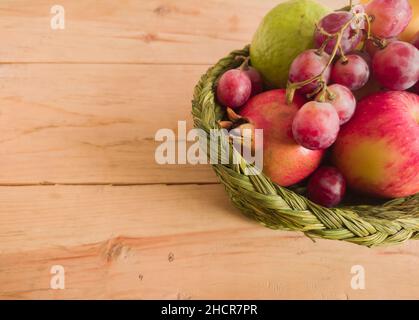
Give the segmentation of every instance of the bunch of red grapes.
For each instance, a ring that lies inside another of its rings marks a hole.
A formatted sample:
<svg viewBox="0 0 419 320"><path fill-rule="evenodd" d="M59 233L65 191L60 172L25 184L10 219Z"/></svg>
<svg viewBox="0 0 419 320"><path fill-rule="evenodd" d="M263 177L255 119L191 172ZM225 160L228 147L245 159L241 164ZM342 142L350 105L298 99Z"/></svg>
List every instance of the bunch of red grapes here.
<svg viewBox="0 0 419 320"><path fill-rule="evenodd" d="M324 16L317 25L314 35L315 48L300 53L291 64L287 91L291 101L295 93L305 95L309 101L300 108L293 121L292 132L295 141L309 150L328 149L336 140L341 126L349 121L355 112L356 100L353 92L365 86L372 76L386 90L419 90L419 31L412 43L400 41L396 38L409 24L412 14L408 0L397 0L391 1L373 0L365 6L361 5L352 6L349 11L337 11ZM220 103L233 109L243 106L251 96L263 90L262 78L256 69L249 67L246 62L245 68L230 70L220 78L217 88L217 98ZM329 207L337 204L342 200L345 190L345 180L335 167L322 167L314 174L308 184L308 197L318 203Z"/></svg>
<svg viewBox="0 0 419 320"><path fill-rule="evenodd" d="M363 5L359 5L352 8L351 12L334 12L323 17L317 26L314 38L317 49L313 49L302 52L293 62L290 69L289 78L291 86L295 85L300 93L312 95L317 93L315 100L304 105L298 113L293 125L293 133L295 140L303 146L310 149L325 149L332 145L336 139L339 131L339 126L349 121L355 111L356 101L351 91L360 90L368 81L371 73L382 86L391 90L405 90L414 86L418 79L419 52L415 46L406 42L399 41L393 38L403 31L411 19L411 9L407 0L393 1L385 1L375 0L368 5L365 13ZM354 50L360 45L361 41L368 43L370 48L369 52ZM330 82L335 84L327 86Z"/></svg>

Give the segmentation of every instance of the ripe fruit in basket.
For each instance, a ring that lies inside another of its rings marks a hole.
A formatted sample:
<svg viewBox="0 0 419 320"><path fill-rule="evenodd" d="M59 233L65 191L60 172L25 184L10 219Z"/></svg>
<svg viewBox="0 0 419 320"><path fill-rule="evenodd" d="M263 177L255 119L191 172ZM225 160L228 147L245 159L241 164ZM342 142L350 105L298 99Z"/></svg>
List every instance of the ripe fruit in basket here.
<svg viewBox="0 0 419 320"><path fill-rule="evenodd" d="M412 11L412 17L409 23L402 33L398 36L400 40L407 41L411 41L415 34L419 29L419 1L415 0L409 0L409 3L411 7ZM361 0L360 2L363 4L367 4L371 0ZM395 16L398 11L395 11L394 14Z"/></svg>
<svg viewBox="0 0 419 320"><path fill-rule="evenodd" d="M328 207L332 207L338 205L342 200L346 190L346 183L344 178L340 172L336 168L328 166L324 166L316 170L316 171L311 177L308 183L307 188L308 198L314 202L321 205Z"/></svg>
<svg viewBox="0 0 419 320"><path fill-rule="evenodd" d="M293 119L292 128L293 136L297 143L306 148L313 150L326 149L332 145L336 139L339 131L339 117L336 110L330 103L323 102L310 101L300 108Z"/></svg>
<svg viewBox="0 0 419 320"><path fill-rule="evenodd" d="M374 76L382 85L391 90L405 90L413 86L419 79L419 50L409 43L400 41L394 41L387 45L388 46L375 54L372 65Z"/></svg>
<svg viewBox="0 0 419 320"><path fill-rule="evenodd" d="M375 54L381 50L382 49L377 46L377 44L376 46L372 40L366 40L366 50L369 55L371 59L375 56ZM391 38L385 39L386 43L388 44L395 41L399 41L397 37L393 37Z"/></svg>
<svg viewBox="0 0 419 320"><path fill-rule="evenodd" d="M302 52L295 58L291 65L289 73L289 81L293 83L297 82L301 82L309 79L321 73L326 67L330 58L328 54L324 52L320 54L315 49L311 49ZM299 89L299 92L303 94L309 93L315 90L319 85L315 80ZM324 81L328 83L330 76L331 68L329 65L324 73Z"/></svg>
<svg viewBox="0 0 419 320"><path fill-rule="evenodd" d="M295 57L303 51L313 47L313 35L315 28L315 23L328 12L328 9L313 0L292 0L280 4L271 10L264 18L257 30L253 38L250 48L250 55L252 64L262 75L268 86L277 88L286 86L290 66Z"/></svg>
<svg viewBox="0 0 419 320"><path fill-rule="evenodd" d="M252 88L251 81L248 76L245 72L239 69L233 69L226 72L221 76L217 85L217 99L222 105L226 107L235 108L243 106L248 100L251 94Z"/></svg>
<svg viewBox="0 0 419 320"><path fill-rule="evenodd" d="M360 55L354 54L346 55L346 59L343 60L342 58L337 61L332 68L331 77L332 82L340 84L345 86L352 90L357 90L363 87L367 82L369 78L370 73L368 64Z"/></svg>
<svg viewBox="0 0 419 320"><path fill-rule="evenodd" d="M342 125L350 120L354 113L356 106L356 100L352 92L346 87L342 85L338 84L333 84L328 87L328 92L325 96L325 101L331 104L335 109L338 114L339 118L339 124ZM316 98L320 99L321 94L320 92Z"/></svg>
<svg viewBox="0 0 419 320"><path fill-rule="evenodd" d="M402 197L419 193L419 96L415 94L401 91L390 91L373 94L359 102L353 118L342 127L333 149L333 155L334 163L346 178L348 186L359 192L386 198Z"/></svg>
<svg viewBox="0 0 419 320"><path fill-rule="evenodd" d="M301 52L292 63L289 74L289 81L287 85L287 101L291 102L295 92L304 93L309 100L315 96L324 98L329 80L345 86L352 90L357 90L363 87L367 82L370 74L368 62L363 57L369 58L368 53L362 52L352 51L360 43L363 38L366 29L368 18L365 13L363 6L357 5L351 8L350 12L342 11L331 13L322 18L320 23L317 25L314 37L317 49L311 49ZM340 54L341 58L331 67L336 59ZM382 47L383 43L378 39L373 40L379 42ZM324 99L315 98L319 101L324 101ZM351 54L345 54L351 50Z"/></svg>
<svg viewBox="0 0 419 320"><path fill-rule="evenodd" d="M412 9L408 0L371 0L366 6L365 10L367 14L373 18L371 25L371 31L376 37L387 38L398 36L407 27L412 17Z"/></svg>
<svg viewBox="0 0 419 320"><path fill-rule="evenodd" d="M316 48L320 48L323 44L327 38L327 37L324 33L320 32L321 28L329 34L333 34L339 31L340 27L341 28L352 19L353 15L352 13L344 11L340 11L331 13L322 18L318 24L314 35L314 39ZM344 32L342 37L341 44L342 49L345 54L355 49L360 42L362 38L362 31L354 29L350 26L344 30ZM335 38L328 41L325 47L325 52L332 54L334 47L336 43L336 38Z"/></svg>
<svg viewBox="0 0 419 320"><path fill-rule="evenodd" d="M320 150L309 150L297 144L293 139L291 129L293 120L299 108L304 104L304 100L300 97L296 96L293 103L287 104L285 100L285 90L281 89L277 89L264 92L250 99L240 112L240 115L248 120L256 129L263 129L263 137L264 141L263 146L263 170L266 175L270 177L272 181L282 186L289 186L297 183L311 174L317 168L321 161L324 151Z"/></svg>

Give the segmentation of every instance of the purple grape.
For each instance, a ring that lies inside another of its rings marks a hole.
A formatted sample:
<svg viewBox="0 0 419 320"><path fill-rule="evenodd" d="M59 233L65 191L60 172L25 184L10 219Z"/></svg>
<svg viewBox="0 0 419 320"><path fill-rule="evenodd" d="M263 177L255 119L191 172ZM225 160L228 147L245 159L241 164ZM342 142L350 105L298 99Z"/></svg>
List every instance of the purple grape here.
<svg viewBox="0 0 419 320"><path fill-rule="evenodd" d="M347 23L353 18L353 14L349 12L337 12L331 13L322 18L319 23L314 35L314 40L316 48L320 48L324 42L328 39L328 36L321 33L320 28L321 28L329 34L333 34L337 32ZM350 24L344 31L342 36L341 45L342 49L345 54L355 49L360 42L362 38L363 34L361 30L354 30ZM328 54L331 54L336 44L336 36L328 41L325 50ZM340 54L339 50L336 54Z"/></svg>
<svg viewBox="0 0 419 320"><path fill-rule="evenodd" d="M369 67L366 61L360 56L355 54L353 54L346 56L347 60L344 62L342 58L336 62L332 69L331 78L332 82L340 84L347 87L352 90L357 90L364 86L367 82L370 74Z"/></svg>
<svg viewBox="0 0 419 320"><path fill-rule="evenodd" d="M338 205L342 200L346 190L346 182L342 174L334 167L329 167L325 166L320 168L314 173L310 179L307 187L308 197L309 199L318 204L322 205L326 207L332 207Z"/></svg>
<svg viewBox="0 0 419 320"><path fill-rule="evenodd" d="M248 76L244 71L237 69L233 69L224 73L219 80L217 88L217 99L223 106L232 108L232 109L240 107L244 105L248 100L251 94L252 88L251 81Z"/></svg>
<svg viewBox="0 0 419 320"><path fill-rule="evenodd" d="M391 90L405 90L413 86L419 79L419 51L416 47L409 43L400 41L394 41L387 45L387 47L377 52L373 59L373 72L375 77L382 85Z"/></svg>
<svg viewBox="0 0 419 320"><path fill-rule="evenodd" d="M373 0L366 5L366 13L373 18L371 25L371 31L376 37L387 38L394 37L400 34L408 25L412 17L412 9L408 0Z"/></svg>
<svg viewBox="0 0 419 320"><path fill-rule="evenodd" d="M340 125L342 125L350 120L353 115L355 111L356 105L356 100L352 92L346 87L339 84L333 84L328 86L329 92L333 94L334 98L333 100L329 99L328 95L326 93L326 102L330 103L335 109L338 114L340 121ZM317 96L319 97L321 93Z"/></svg>
<svg viewBox="0 0 419 320"><path fill-rule="evenodd" d="M315 49L311 49L303 52L296 57L292 63L290 68L289 75L289 79L291 83L300 82L307 80L316 76L320 74L325 68L330 58L328 54L324 53L320 54ZM310 93L314 91L318 86L318 82L311 82L300 89L299 92L303 94ZM331 69L329 65L323 76L327 84L329 80L330 76L330 71Z"/></svg>
<svg viewBox="0 0 419 320"><path fill-rule="evenodd" d="M292 129L293 136L296 142L305 148L313 150L326 149L334 143L337 137L339 130L339 117L334 107L329 103L323 103L314 101L310 101L303 105L298 111L293 120Z"/></svg>

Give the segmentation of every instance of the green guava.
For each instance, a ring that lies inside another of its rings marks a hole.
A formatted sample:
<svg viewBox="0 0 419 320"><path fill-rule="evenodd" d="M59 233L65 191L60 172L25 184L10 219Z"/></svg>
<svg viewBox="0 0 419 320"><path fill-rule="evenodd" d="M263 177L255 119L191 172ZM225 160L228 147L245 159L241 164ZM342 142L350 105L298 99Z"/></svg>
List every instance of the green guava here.
<svg viewBox="0 0 419 320"><path fill-rule="evenodd" d="M264 17L253 38L250 48L250 58L252 66L256 68L262 75L267 85L272 88L285 88L287 83L288 75L290 66L295 57L303 51L314 47L313 36L315 29L315 25L323 16L327 14L330 10L314 1L310 0L293 0L280 4L274 8Z"/></svg>

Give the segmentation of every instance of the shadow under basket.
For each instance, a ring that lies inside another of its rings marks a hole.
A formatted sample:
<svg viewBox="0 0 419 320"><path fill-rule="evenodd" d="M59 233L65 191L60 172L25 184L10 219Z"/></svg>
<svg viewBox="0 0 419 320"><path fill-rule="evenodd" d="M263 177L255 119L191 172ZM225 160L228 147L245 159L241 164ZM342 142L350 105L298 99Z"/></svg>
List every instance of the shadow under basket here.
<svg viewBox="0 0 419 320"><path fill-rule="evenodd" d="M251 166L236 152L240 160L230 164L213 164L213 168L223 184L233 204L246 215L256 220L268 228L292 231L300 231L312 239L319 238L335 240L342 240L368 247L397 244L410 239L419 239L419 193L409 197L396 199L377 205L366 204L356 205L347 204L337 208L326 208L312 202L298 192L298 188L286 188L273 183L265 174L251 175L244 174L246 168L252 170ZM220 61L203 75L195 89L192 104L192 111L195 127L205 131L208 145L210 129L220 129L218 121L224 118L225 110L217 104L214 94L217 80L227 70L238 67L241 61L236 57L249 55L248 46L242 50L235 51ZM219 143L224 143L229 150L235 151L226 137Z"/></svg>

